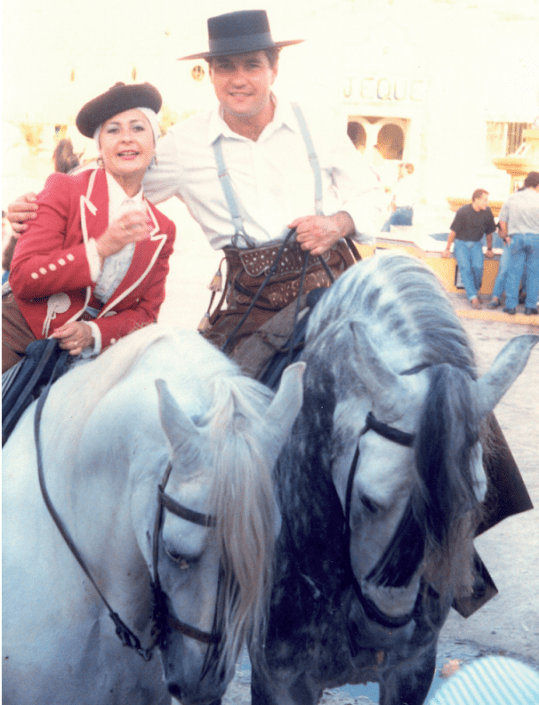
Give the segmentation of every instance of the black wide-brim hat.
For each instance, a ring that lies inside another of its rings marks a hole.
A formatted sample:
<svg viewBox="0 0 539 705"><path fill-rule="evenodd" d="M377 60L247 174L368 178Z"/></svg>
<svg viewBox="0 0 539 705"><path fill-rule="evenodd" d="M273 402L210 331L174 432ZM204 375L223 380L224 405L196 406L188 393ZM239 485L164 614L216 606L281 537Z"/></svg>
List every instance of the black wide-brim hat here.
<svg viewBox="0 0 539 705"><path fill-rule="evenodd" d="M142 107L148 108L158 113L162 104L162 98L158 90L152 85L148 83L127 85L121 82L116 84L104 93L86 103L79 112L76 118L76 126L85 137L93 138L96 130L102 123L120 113L132 109Z"/></svg>
<svg viewBox="0 0 539 705"><path fill-rule="evenodd" d="M226 56L297 44L305 40L293 40L274 42L272 38L266 11L262 10L249 10L227 13L208 19L209 51L182 57L178 60L185 60Z"/></svg>

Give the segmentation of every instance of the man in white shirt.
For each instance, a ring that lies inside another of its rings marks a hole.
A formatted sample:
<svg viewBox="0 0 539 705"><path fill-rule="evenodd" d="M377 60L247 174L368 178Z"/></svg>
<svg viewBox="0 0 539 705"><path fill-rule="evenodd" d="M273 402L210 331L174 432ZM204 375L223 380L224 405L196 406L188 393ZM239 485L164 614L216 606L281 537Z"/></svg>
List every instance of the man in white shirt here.
<svg viewBox="0 0 539 705"><path fill-rule="evenodd" d="M416 197L416 184L414 174L415 169L413 164L402 162L398 168L398 177L393 189L393 196L390 205L391 215L382 228L382 232L390 232L390 226L411 226L413 219L413 213Z"/></svg>
<svg viewBox="0 0 539 705"><path fill-rule="evenodd" d="M208 19L209 51L183 58L208 60L210 76L220 105L208 113L198 114L172 127L158 143L156 151L157 164L148 171L144 181L145 194L156 205L174 195L183 201L215 249L225 248L228 262L227 309L215 312L210 319L211 333L207 336L221 346L239 321L266 274L257 264L249 270L254 276L245 274L244 250L249 249L257 262L273 260L288 231L294 228L297 244L289 242L287 256L292 257L292 271L286 278L280 270L234 339L234 343L254 330L263 322L297 298L304 253L312 255L305 279L304 293L318 286L326 286L331 282L316 256L324 254L335 277L354 261L343 237L363 241L372 238L380 188L373 172L348 139L345 129L317 127L311 119L307 125L299 106L276 98L272 91L278 68L278 53L281 47L301 41L273 42L265 11L239 11ZM11 222L18 220L12 211Z"/></svg>

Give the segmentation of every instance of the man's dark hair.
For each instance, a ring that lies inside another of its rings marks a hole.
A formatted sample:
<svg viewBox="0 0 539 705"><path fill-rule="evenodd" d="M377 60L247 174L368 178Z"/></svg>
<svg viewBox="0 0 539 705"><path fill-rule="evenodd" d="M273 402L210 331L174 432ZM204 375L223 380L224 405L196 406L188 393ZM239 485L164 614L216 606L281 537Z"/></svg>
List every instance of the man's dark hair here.
<svg viewBox="0 0 539 705"><path fill-rule="evenodd" d="M523 186L526 188L533 187L531 188L536 188L539 184L539 172L535 172L531 171L527 176L524 182Z"/></svg>
<svg viewBox="0 0 539 705"><path fill-rule="evenodd" d="M473 193L472 197L472 201L482 198L483 195L486 194L488 195L488 191L484 189L476 189Z"/></svg>

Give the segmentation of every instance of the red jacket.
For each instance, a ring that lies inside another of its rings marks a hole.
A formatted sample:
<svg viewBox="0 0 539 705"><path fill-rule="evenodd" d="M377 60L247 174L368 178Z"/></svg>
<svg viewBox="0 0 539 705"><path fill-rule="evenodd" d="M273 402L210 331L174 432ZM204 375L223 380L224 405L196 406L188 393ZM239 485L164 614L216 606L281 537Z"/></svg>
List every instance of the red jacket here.
<svg viewBox="0 0 539 705"><path fill-rule="evenodd" d="M137 243L128 272L107 303L103 305L93 295L95 284L91 279L85 244L89 238L97 238L108 228L109 206L105 172L101 169L85 171L73 176L57 173L50 176L37 200L39 207L36 220L29 222L29 229L19 238L12 261L9 280L21 313L37 338L43 338L65 323L78 320L87 305L101 309L95 321L101 330L103 348L135 329L156 321L159 310L165 296L165 282L175 237L175 225L150 203L148 212L154 224L150 239ZM47 321L49 296L61 292L69 297L69 301L63 296L67 309L64 313L58 313L51 321Z"/></svg>

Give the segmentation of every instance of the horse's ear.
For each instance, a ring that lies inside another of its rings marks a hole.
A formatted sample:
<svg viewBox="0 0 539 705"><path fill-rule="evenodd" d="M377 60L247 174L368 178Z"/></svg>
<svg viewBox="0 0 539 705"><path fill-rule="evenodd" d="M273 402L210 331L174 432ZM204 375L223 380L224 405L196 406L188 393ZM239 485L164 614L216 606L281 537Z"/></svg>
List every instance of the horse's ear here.
<svg viewBox="0 0 539 705"><path fill-rule="evenodd" d="M513 338L506 344L495 360L489 371L482 376L476 383L479 412L482 418L487 416L495 407L500 400L524 369L532 349L539 340L539 335L525 335Z"/></svg>
<svg viewBox="0 0 539 705"><path fill-rule="evenodd" d="M267 411L266 417L266 421L272 424L273 427L279 429L283 442L288 434L302 405L303 399L302 377L306 366L305 362L296 362L286 368L282 375L279 388L270 405Z"/></svg>
<svg viewBox="0 0 539 705"><path fill-rule="evenodd" d="M405 383L402 377L395 373L382 359L376 351L364 327L359 322L349 322L354 337L356 354L355 367L361 380L365 386L374 406L375 410L379 410L381 416L386 422L401 417L402 404L406 402L407 392Z"/></svg>
<svg viewBox="0 0 539 705"><path fill-rule="evenodd" d="M159 409L161 424L174 453L188 441L196 438L199 432L196 426L190 418L183 412L170 392L166 383L162 378L155 381L159 399Z"/></svg>

